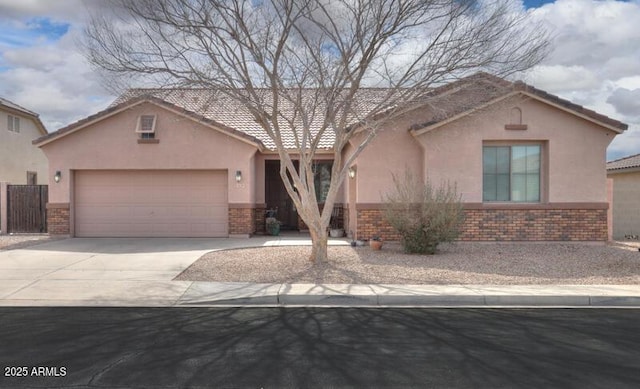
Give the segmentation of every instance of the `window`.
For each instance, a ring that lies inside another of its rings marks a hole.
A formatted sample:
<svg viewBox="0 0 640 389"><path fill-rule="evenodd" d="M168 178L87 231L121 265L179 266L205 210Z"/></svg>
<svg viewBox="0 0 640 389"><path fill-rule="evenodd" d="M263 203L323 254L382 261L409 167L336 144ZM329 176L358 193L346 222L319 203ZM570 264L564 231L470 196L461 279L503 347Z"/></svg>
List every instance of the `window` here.
<svg viewBox="0 0 640 389"><path fill-rule="evenodd" d="M324 162L316 162L314 165L314 185L316 193L317 202L321 203L325 202L329 190L331 179L331 173L333 162L331 161Z"/></svg>
<svg viewBox="0 0 640 389"><path fill-rule="evenodd" d="M151 134L155 133L156 115L141 115L139 118L136 130L137 133L144 134Z"/></svg>
<svg viewBox="0 0 640 389"><path fill-rule="evenodd" d="M10 115L8 115L8 130L14 132L19 133L20 131L20 118L16 116Z"/></svg>
<svg viewBox="0 0 640 389"><path fill-rule="evenodd" d="M512 146L483 146L483 201L540 202L540 160L541 150L540 145L517 145Z"/></svg>
<svg viewBox="0 0 640 389"><path fill-rule="evenodd" d="M37 173L28 171L27 174L27 185L37 185Z"/></svg>

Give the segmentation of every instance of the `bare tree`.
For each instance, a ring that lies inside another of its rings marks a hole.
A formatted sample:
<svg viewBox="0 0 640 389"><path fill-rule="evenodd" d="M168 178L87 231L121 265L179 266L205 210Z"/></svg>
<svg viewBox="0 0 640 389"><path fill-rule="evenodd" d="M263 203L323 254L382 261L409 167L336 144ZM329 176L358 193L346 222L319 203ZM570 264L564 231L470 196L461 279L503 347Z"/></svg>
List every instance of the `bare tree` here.
<svg viewBox="0 0 640 389"><path fill-rule="evenodd" d="M339 188L355 159L384 125L416 106L432 87L479 70L503 77L528 69L540 61L547 52L548 37L539 26L532 26L511 0L112 0L109 13L94 14L87 28L85 44L90 62L109 75L109 82L122 81L129 87L141 81L145 84L164 87L201 87L219 91L243 105L275 144L281 163L280 176L302 219L308 225L313 243L311 259L317 262L327 260L327 228ZM332 141L333 164L330 185L323 210L319 209L314 186L313 164L322 143L328 139ZM362 97L362 87L385 87L375 101ZM294 138L295 147L291 148L284 140L285 136ZM293 155L300 160L297 169Z"/></svg>

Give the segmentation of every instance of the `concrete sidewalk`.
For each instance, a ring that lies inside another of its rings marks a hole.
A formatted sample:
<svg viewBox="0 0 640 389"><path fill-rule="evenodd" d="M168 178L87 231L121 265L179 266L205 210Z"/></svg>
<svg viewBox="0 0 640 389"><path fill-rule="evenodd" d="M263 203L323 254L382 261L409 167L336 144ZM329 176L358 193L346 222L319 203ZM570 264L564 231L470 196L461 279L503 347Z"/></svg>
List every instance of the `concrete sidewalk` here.
<svg viewBox="0 0 640 389"><path fill-rule="evenodd" d="M426 285L268 284L172 281L172 279L206 252L225 249L292 244L307 244L308 239L293 236L274 239L266 237L248 239L70 239L51 242L23 249L0 251L0 306L260 306L372 306L471 307L515 306L550 307L560 306L583 307L640 307L640 285L534 285L512 286L482 285ZM335 240L331 244L347 244L346 241Z"/></svg>

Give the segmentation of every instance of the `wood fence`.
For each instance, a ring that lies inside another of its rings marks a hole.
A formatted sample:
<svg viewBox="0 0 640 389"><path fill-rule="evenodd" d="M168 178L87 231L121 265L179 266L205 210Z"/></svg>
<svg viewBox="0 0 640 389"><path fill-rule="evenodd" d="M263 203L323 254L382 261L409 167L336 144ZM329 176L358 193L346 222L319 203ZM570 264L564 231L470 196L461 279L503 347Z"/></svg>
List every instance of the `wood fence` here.
<svg viewBox="0 0 640 389"><path fill-rule="evenodd" d="M48 200L48 185L7 185L7 232L12 233L47 233L46 205Z"/></svg>

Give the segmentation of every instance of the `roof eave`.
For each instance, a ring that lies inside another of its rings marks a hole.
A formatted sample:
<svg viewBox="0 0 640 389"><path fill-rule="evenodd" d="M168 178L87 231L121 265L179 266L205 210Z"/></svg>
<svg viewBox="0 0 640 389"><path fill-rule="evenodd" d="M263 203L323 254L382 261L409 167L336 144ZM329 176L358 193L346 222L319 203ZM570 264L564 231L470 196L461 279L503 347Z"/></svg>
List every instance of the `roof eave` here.
<svg viewBox="0 0 640 389"><path fill-rule="evenodd" d="M444 120L428 125L420 127L410 129L410 133L414 136L419 136L425 133L433 130L455 121L472 113L483 109L498 102L520 93L522 92L514 91L507 94L498 97L471 109L462 112Z"/></svg>
<svg viewBox="0 0 640 389"><path fill-rule="evenodd" d="M96 123L118 114L123 111L144 103L149 103L172 112L176 114L214 129L241 141L257 147L260 152L267 149L261 141L250 136L239 132L239 131L225 126L212 120L159 99L151 98L146 96L124 102L116 106L111 107L104 110L54 132L34 140L32 143L40 147L52 142L56 141L66 136L81 130Z"/></svg>
<svg viewBox="0 0 640 389"><path fill-rule="evenodd" d="M498 102L517 95L523 95L543 103L554 107L570 114L576 116L600 126L620 134L624 132L628 128L627 124L619 122L620 126L616 126L601 121L571 109L555 103L533 93L523 90L516 90L487 102L477 107L467 110L442 121L429 125L411 129L410 132L413 136L418 136L450 123L470 114L483 109Z"/></svg>
<svg viewBox="0 0 640 389"><path fill-rule="evenodd" d="M615 168L611 168L607 169L607 175L610 175L622 173L629 173L640 172L640 166L631 166L633 167Z"/></svg>

